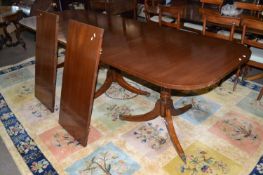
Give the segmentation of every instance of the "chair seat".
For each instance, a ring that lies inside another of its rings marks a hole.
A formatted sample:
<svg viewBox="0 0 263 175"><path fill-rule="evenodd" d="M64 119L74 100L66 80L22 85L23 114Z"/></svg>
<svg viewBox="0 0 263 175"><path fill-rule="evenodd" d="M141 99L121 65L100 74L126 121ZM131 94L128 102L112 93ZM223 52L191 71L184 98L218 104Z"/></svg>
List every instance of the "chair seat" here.
<svg viewBox="0 0 263 175"><path fill-rule="evenodd" d="M254 61L258 63L262 63L263 65L263 49L255 48L256 47L251 47L250 49L252 53L250 59L252 61Z"/></svg>
<svg viewBox="0 0 263 175"><path fill-rule="evenodd" d="M170 23L175 21L175 19L169 17L163 16L162 19L164 22ZM152 21L158 23L159 21L159 16L155 15L157 16L153 16L149 19Z"/></svg>
<svg viewBox="0 0 263 175"><path fill-rule="evenodd" d="M190 22L185 22L183 25L184 27L193 29L201 31L203 30L203 26L198 24L188 23Z"/></svg>
<svg viewBox="0 0 263 175"><path fill-rule="evenodd" d="M144 18L146 17L145 14L144 9L145 11L144 4L138 3L137 6L137 16Z"/></svg>
<svg viewBox="0 0 263 175"><path fill-rule="evenodd" d="M216 33L226 36L229 36L230 34L230 32L225 30L220 30ZM242 35L238 33L234 33L234 38L240 40L241 40Z"/></svg>
<svg viewBox="0 0 263 175"><path fill-rule="evenodd" d="M65 61L65 57L63 56L59 56L57 62L58 65L63 63Z"/></svg>

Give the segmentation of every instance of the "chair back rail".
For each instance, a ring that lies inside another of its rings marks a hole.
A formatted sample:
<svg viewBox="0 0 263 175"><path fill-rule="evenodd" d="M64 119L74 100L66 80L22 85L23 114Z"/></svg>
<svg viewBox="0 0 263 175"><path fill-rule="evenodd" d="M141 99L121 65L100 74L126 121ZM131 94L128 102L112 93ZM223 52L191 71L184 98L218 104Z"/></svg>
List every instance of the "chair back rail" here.
<svg viewBox="0 0 263 175"><path fill-rule="evenodd" d="M239 2L235 2L234 4L236 8L250 11L250 15L256 16L259 17L261 12L263 11L263 5L256 4L252 3Z"/></svg>
<svg viewBox="0 0 263 175"><path fill-rule="evenodd" d="M146 21L149 22L150 22L150 19L152 15L158 15L159 11L159 5L161 4L161 0L144 0L144 9L145 7L144 12L146 17Z"/></svg>
<svg viewBox="0 0 263 175"><path fill-rule="evenodd" d="M223 3L223 0L200 0L202 8L204 8L205 4L209 4L212 5L210 4L218 6L219 11L220 10Z"/></svg>
<svg viewBox="0 0 263 175"><path fill-rule="evenodd" d="M90 121L92 111L98 68L102 41L104 30L100 28L76 21L70 20L68 28L68 33L66 51L66 56L64 66L64 70L62 87L60 108L59 119L59 123L77 140L84 146L86 146L88 138Z"/></svg>
<svg viewBox="0 0 263 175"><path fill-rule="evenodd" d="M160 6L159 21L159 25L161 26L165 25L164 26L172 27L175 28L180 29L180 20L181 14L183 11L183 9L179 7L171 6L164 6L160 5L159 8ZM175 22L167 22L161 18L164 16L166 16L171 17L175 19Z"/></svg>
<svg viewBox="0 0 263 175"><path fill-rule="evenodd" d="M203 35L227 40L232 41L233 39L234 34L235 30L235 27L239 26L240 22L240 19L238 18L221 16L220 14L214 11L207 9L200 9L201 14L202 12L203 20L203 32L202 30ZM212 23L212 24L217 26L222 27L230 28L230 35L228 36L223 35L218 33L212 32L207 30L207 25L208 23Z"/></svg>
<svg viewBox="0 0 263 175"><path fill-rule="evenodd" d="M239 2L235 2L234 4L236 8L250 10L258 11L262 11L263 9L263 5L256 4L252 3Z"/></svg>
<svg viewBox="0 0 263 175"><path fill-rule="evenodd" d="M201 8L199 8L199 13L200 11L200 9L209 9L213 8L211 6L217 7L217 9L219 12L221 8L223 3L223 0L200 0L201 4ZM183 25L186 30L191 31L195 33L201 34L203 29L202 24L198 24L190 22L184 22L184 24Z"/></svg>
<svg viewBox="0 0 263 175"><path fill-rule="evenodd" d="M241 25L243 26L242 38L241 43L244 44L255 47L263 49L263 43L257 42L258 41L254 39L250 39L245 35L249 32L248 30L250 29L259 31L260 29L263 33L263 22L255 19L251 19L246 18L242 19Z"/></svg>
<svg viewBox="0 0 263 175"><path fill-rule="evenodd" d="M57 57L57 49L58 27L59 18L57 15L42 11L41 11L37 17L37 21L36 44L36 53L35 76L35 95L49 110L53 112L54 110L55 101L56 81Z"/></svg>

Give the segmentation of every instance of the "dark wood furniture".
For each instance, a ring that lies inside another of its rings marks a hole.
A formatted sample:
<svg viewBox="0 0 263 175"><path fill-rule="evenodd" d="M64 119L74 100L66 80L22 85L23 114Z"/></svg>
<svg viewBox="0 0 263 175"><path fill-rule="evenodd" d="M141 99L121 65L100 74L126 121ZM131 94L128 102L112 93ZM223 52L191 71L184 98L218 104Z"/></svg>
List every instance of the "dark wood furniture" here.
<svg viewBox="0 0 263 175"><path fill-rule="evenodd" d="M201 4L202 4L201 7L204 8L205 8L206 5L210 5L210 8L212 4L213 6L211 7L217 8L219 11L221 9L223 2L223 0L200 0Z"/></svg>
<svg viewBox="0 0 263 175"><path fill-rule="evenodd" d="M65 10L69 10L73 8L72 5L77 4L77 5L80 4L84 5L84 8L87 9L88 7L88 0L56 0L58 7L59 10L61 11Z"/></svg>
<svg viewBox="0 0 263 175"><path fill-rule="evenodd" d="M133 13L134 18L136 18L136 12L137 0L89 0L89 5L91 9L98 10L102 10L107 12L107 14L114 15L119 14L123 14L121 13L132 11Z"/></svg>
<svg viewBox="0 0 263 175"><path fill-rule="evenodd" d="M251 57L247 64L249 66L255 67L260 69L263 70L263 42L258 42L258 39L252 38L248 35L250 34L249 29L251 29L261 31L263 32L263 22L259 20L250 18L246 18L242 20L243 31L242 36L242 44L244 44L250 47L251 47L252 53ZM262 88L257 98L257 100L260 100L262 98L263 92L263 88ZM256 75L256 79L263 78L263 73Z"/></svg>
<svg viewBox="0 0 263 175"><path fill-rule="evenodd" d="M38 10L45 11L51 11L60 10L58 9L59 7L57 3L57 0L16 0L14 3L14 5L18 6L20 10L24 13L24 16L36 16L38 14Z"/></svg>
<svg viewBox="0 0 263 175"><path fill-rule="evenodd" d="M144 0L144 11L146 19L147 22L151 22L152 15L153 16L158 16L159 14L159 5L161 4L162 0Z"/></svg>
<svg viewBox="0 0 263 175"><path fill-rule="evenodd" d="M170 137L179 156L185 161L185 157L184 152L176 135L172 120L172 115L178 115L188 110L191 106L190 104L176 110L173 106L173 101L171 98L171 90L179 91L184 90L188 90L192 91L209 87L217 83L226 76L235 70L241 65L246 63L250 56L250 50L242 45L228 41L211 38L159 26L152 24L146 24L130 19L126 19L116 16L108 16L85 11L65 11L59 14L61 20L59 25L60 27L58 38L60 42L66 42L65 37L67 34L67 26L69 19L75 19L104 29L105 30L102 48L101 62L115 69L109 69L117 75L121 77L119 72L114 70L119 70L158 86L161 88L160 97L152 111L144 115L132 116L120 116L121 119L132 121L144 121L162 116L166 122ZM24 25L32 26L33 18L23 21ZM84 79L77 83L79 87L88 85ZM78 103L77 105L86 110L86 104ZM86 120L91 120L87 117Z"/></svg>
<svg viewBox="0 0 263 175"><path fill-rule="evenodd" d="M239 26L240 22L240 18L230 17L223 16L213 10L207 9L202 8L201 10L200 8L200 13L202 14L203 20L203 29L202 34L206 36L213 37L226 40L233 41L234 36L235 28ZM209 23L213 25L213 26L224 27L225 30L230 30L228 36L223 34L221 34L216 31L215 32L211 31L208 30L208 26L207 26Z"/></svg>
<svg viewBox="0 0 263 175"><path fill-rule="evenodd" d="M198 3L194 3L190 5L187 4L184 12L182 15L182 19L184 20L183 27L184 25L184 29L197 33L201 33L203 29L202 24L202 15L200 12L200 4ZM214 10L219 12L223 3L223 0L200 0L201 6L201 8L210 9L214 9ZM175 5L176 7L176 4L172 4Z"/></svg>
<svg viewBox="0 0 263 175"><path fill-rule="evenodd" d="M60 108L59 119L59 123L76 139L83 145L86 146L87 145L91 115L92 113L93 102L97 76L100 55L101 47L103 36L103 29L82 23L73 20L69 22L68 31L66 52L65 65L63 75L63 80L62 87Z"/></svg>
<svg viewBox="0 0 263 175"><path fill-rule="evenodd" d="M233 4L237 7L236 8L245 10L249 15L258 17L259 18L263 10L263 5L261 5L253 3L237 2L236 2Z"/></svg>
<svg viewBox="0 0 263 175"><path fill-rule="evenodd" d="M30 16L35 16L37 15L39 10L44 11L55 11L55 9L57 6L56 2L54 1L56 0L35 0L31 7L30 14Z"/></svg>
<svg viewBox="0 0 263 175"><path fill-rule="evenodd" d="M15 46L19 44L21 44L25 49L26 47L26 45L22 38L20 38L21 30L19 22L20 19L22 19L23 15L18 6L0 6L0 29L3 29L3 35L0 35L0 49L5 45L8 47ZM14 42L10 34L7 30L7 27L11 24L13 24L15 28L15 30L16 42Z"/></svg>
<svg viewBox="0 0 263 175"><path fill-rule="evenodd" d="M37 21L36 30L37 30L36 37L36 53L35 76L35 95L39 100L42 103L51 111L54 112L55 101L56 83L57 72L57 68L62 66L63 64L58 65L57 56L57 49L58 29L58 25L59 19L58 15L45 12L41 11L37 17Z"/></svg>
<svg viewBox="0 0 263 175"><path fill-rule="evenodd" d="M180 17L183 10L182 8L173 6L166 6L160 5L159 8L160 8L159 17L159 25L162 26L166 26L175 28L180 29L181 25L180 21ZM163 21L163 16L172 18L173 19L175 20L172 22L168 22L164 20Z"/></svg>

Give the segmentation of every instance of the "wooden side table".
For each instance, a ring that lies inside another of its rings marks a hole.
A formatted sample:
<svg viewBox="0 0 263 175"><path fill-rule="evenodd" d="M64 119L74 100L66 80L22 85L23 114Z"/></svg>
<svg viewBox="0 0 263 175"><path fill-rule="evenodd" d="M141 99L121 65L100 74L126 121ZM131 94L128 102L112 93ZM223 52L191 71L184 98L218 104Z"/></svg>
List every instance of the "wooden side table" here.
<svg viewBox="0 0 263 175"><path fill-rule="evenodd" d="M0 49L4 48L2 47L4 46L11 47L16 46L19 44L20 44L24 47L22 48L26 48L26 44L25 43L20 37L21 32L21 28L19 24L19 20L22 19L23 15L22 10L21 12L18 6L1 6L0 9L0 29L4 30L3 31L3 34L0 34ZM16 41L14 42L10 34L7 29L7 28L10 24L14 24L15 29L15 33Z"/></svg>

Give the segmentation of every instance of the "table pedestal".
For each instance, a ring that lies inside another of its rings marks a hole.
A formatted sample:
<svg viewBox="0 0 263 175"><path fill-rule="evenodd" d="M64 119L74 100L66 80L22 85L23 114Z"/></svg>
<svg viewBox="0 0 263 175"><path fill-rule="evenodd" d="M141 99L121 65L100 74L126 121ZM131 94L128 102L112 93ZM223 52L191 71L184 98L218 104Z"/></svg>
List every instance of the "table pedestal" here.
<svg viewBox="0 0 263 175"><path fill-rule="evenodd" d="M171 98L171 91L168 89L162 88L160 96L160 97L159 101L158 99L153 110L145 114L132 116L130 115L124 115L120 116L121 121L122 120L139 122L142 121L146 121L154 119L160 116L164 118L166 122L166 126L168 130L169 135L174 146L178 154L182 160L186 163L186 157L184 152L181 146L175 131L173 123L172 116L176 116L181 114L189 110L192 106L191 104L184 106L185 107L175 109L173 105L173 101Z"/></svg>
<svg viewBox="0 0 263 175"><path fill-rule="evenodd" d="M160 95L160 99L158 100L157 101L153 110L145 114L139 115L124 115L120 116L120 120L132 121L136 122L147 121L154 119L160 116L164 118L166 122L166 126L168 130L169 135L174 146L178 154L182 160L186 163L186 157L184 152L181 146L178 138L174 128L172 116L177 116L189 110L192 106L191 104L185 106L180 108L175 109L173 105L173 101L171 98L171 91L170 89L162 88L161 91ZM123 77L119 71L110 67L107 73L107 75L106 79L104 83L100 88L100 89L96 91L95 96L95 98L97 98L109 88L113 82L116 82L125 89L137 94L144 95L149 95L149 93L136 88L130 85L125 81Z"/></svg>

